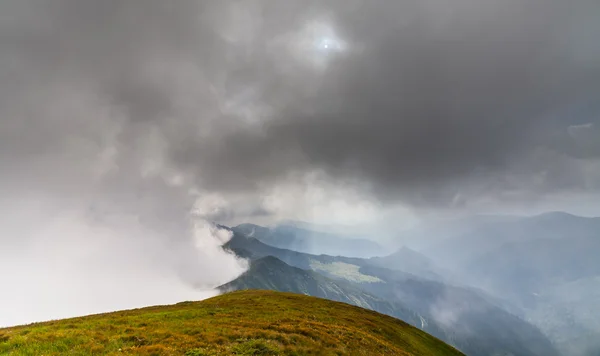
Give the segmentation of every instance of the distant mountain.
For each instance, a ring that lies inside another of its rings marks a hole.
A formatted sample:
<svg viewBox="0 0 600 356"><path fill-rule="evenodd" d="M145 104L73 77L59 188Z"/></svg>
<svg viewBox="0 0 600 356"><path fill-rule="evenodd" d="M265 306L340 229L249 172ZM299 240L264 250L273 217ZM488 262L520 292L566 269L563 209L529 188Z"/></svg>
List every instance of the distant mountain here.
<svg viewBox="0 0 600 356"><path fill-rule="evenodd" d="M389 255L382 257L373 257L368 260L368 264L375 266L406 272L434 280L442 280L442 275L449 276L449 271L441 271L433 262L433 261L424 255L405 246L403 246L395 252Z"/></svg>
<svg viewBox="0 0 600 356"><path fill-rule="evenodd" d="M260 241L252 235L241 234L232 228L233 236L223 247L233 251L240 256L249 255L254 259L258 259L262 257L273 256L292 266L303 269L310 270L319 264L327 263L340 262L350 264L362 264L366 263L366 259L340 256L318 255L309 254L286 249L278 248L267 244Z"/></svg>
<svg viewBox="0 0 600 356"><path fill-rule="evenodd" d="M504 223L493 223L484 225L466 234L454 237L424 252L437 261L444 261L448 267L461 276L467 283L481 287L495 294L519 303L526 308L531 307L536 301L536 297L547 289L584 278L600 276L600 218L587 218L559 212L553 212L531 217L527 217Z"/></svg>
<svg viewBox="0 0 600 356"><path fill-rule="evenodd" d="M283 226L289 226L311 231L323 232L343 236L346 238L352 238L356 239L368 234L372 233L371 229L367 229L366 227L362 226L349 225L333 224L325 224L311 223L303 221L295 220L291 220L283 220L278 223L278 225Z"/></svg>
<svg viewBox="0 0 600 356"><path fill-rule="evenodd" d="M521 217L509 215L475 215L454 219L445 219L441 220L424 222L410 229L398 233L390 243L391 244L399 247L403 245L418 251L426 251L447 241L451 241L454 238L462 236L480 228L493 224L503 224L512 222L520 219Z"/></svg>
<svg viewBox="0 0 600 356"><path fill-rule="evenodd" d="M526 307L535 302L536 296L542 293L547 289L584 278L600 276L600 229L597 236L580 236L574 235L563 238L539 238L530 240L507 243L492 251L484 253L460 266L462 274L474 285L478 285L497 294L519 302Z"/></svg>
<svg viewBox="0 0 600 356"><path fill-rule="evenodd" d="M564 355L577 356L600 355L600 341L598 337L600 329L600 302L600 276L582 278L575 281L558 285L547 289L536 295L535 302L527 311L527 319L540 327L543 331L557 346Z"/></svg>
<svg viewBox="0 0 600 356"><path fill-rule="evenodd" d="M327 293L335 298L357 299L356 293L364 298L368 295L394 305L401 305L411 311L412 315L418 315L430 324L442 328L437 334L441 339L454 345L469 355L557 355L549 341L533 326L504 310L490 297L483 297L484 293L464 288L452 287L440 282L426 279L405 272L376 267L366 259L328 256L324 255L317 256L273 247L265 244L252 237L235 233L225 247L256 260L266 256L274 256L292 266L309 271L291 270L268 260L226 287L235 288L259 287L263 288L318 293L323 296ZM341 286L346 286L337 294L330 292ZM326 291L319 289L319 283L326 283L320 286ZM353 286L350 293L347 286ZM316 277L317 273L323 276Z"/></svg>
<svg viewBox="0 0 600 356"><path fill-rule="evenodd" d="M587 218L559 212L553 212L531 217L512 218L505 221L486 221L477 225L463 233L441 238L431 236L432 240L440 240L438 244L433 244L420 251L437 262L452 268L463 266L487 253L492 253L504 245L511 243L522 243L526 241L543 239L586 238L595 238L599 236L600 228L600 218Z"/></svg>
<svg viewBox="0 0 600 356"><path fill-rule="evenodd" d="M293 225L280 225L270 228L252 224L241 224L231 229L241 234L250 236L272 246L287 249L313 254L319 254L338 255L352 257L367 257L378 256L386 253L385 249L374 241L364 239L347 237L328 232L310 230Z"/></svg>
<svg viewBox="0 0 600 356"><path fill-rule="evenodd" d="M600 323L590 320L593 311L597 309L598 302L600 267L600 218L587 218L560 212L551 212L531 217L525 217L501 223L491 222L481 225L465 234L452 237L424 252L438 261L442 261L467 283L484 289L495 296L509 300L523 310L523 315L543 331L563 353L570 355L593 355L600 349L600 343L594 335L600 334Z"/></svg>
<svg viewBox="0 0 600 356"><path fill-rule="evenodd" d="M400 303L418 314L430 316L444 331L444 341L455 345L468 355L558 355L557 351L546 336L536 327L508 311L512 307L501 300L496 299L479 290L453 286L440 282L411 277L388 269L370 266L360 267L360 273L378 278L381 281L360 285L367 291L383 299Z"/></svg>
<svg viewBox="0 0 600 356"><path fill-rule="evenodd" d="M442 336L441 328L437 327L432 320L427 320L422 316L413 312L397 303L391 303L378 298L351 284L343 281L338 281L327 278L317 273L290 266L273 256L268 256L253 261L248 271L233 281L219 287L220 292L228 292L238 290L256 289L282 291L303 294L351 304L396 317L436 336Z"/></svg>
<svg viewBox="0 0 600 356"><path fill-rule="evenodd" d="M270 256L274 256L291 266L307 270L313 270L330 278L347 280L357 282L364 280L371 280L374 278L360 273L359 268L363 266L369 266L371 260L367 259L352 257L308 254L287 249L283 249L271 246L260 241L253 236L241 234L232 229L234 233L232 238L224 246L225 249L232 250L241 257L246 258L258 259L262 257ZM409 274L405 271L397 271L398 274ZM418 275L410 274L414 278L420 277ZM436 279L441 279L441 276L436 276ZM426 275L430 275L429 270Z"/></svg>

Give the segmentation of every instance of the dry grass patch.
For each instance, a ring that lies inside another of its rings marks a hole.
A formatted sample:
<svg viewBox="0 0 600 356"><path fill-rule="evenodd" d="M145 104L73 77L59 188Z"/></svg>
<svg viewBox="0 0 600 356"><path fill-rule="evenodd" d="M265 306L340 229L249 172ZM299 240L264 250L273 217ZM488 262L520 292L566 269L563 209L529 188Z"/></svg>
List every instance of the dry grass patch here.
<svg viewBox="0 0 600 356"><path fill-rule="evenodd" d="M169 306L160 306L15 327L0 330L0 355L79 355L83 356L100 355L168 355L191 356L224 355L403 355L461 355L460 352L429 335L397 319L350 305L307 296L267 291L239 291L198 302L185 302Z"/></svg>

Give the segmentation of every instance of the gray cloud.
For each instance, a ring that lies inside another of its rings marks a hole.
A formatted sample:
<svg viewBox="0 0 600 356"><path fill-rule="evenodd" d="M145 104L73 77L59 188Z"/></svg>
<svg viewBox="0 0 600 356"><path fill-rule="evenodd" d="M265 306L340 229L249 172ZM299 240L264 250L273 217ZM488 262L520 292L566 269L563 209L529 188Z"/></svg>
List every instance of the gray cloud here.
<svg viewBox="0 0 600 356"><path fill-rule="evenodd" d="M598 140L600 77L599 24L600 9L596 1L518 0L401 1L169 1L16 0L0 2L0 163L3 169L0 185L6 207L25 200L18 208L24 211L38 205L62 212L76 210L79 223L109 226L116 217L131 217L127 230L139 225L173 246L173 252L190 245L190 213L194 209L209 219L281 218L352 217L374 216L385 207L410 206L416 209L464 208L482 201L523 203L553 195L596 193L600 185ZM232 262L231 256L205 254L206 260ZM12 247L28 244L3 237ZM186 274L196 284L209 283ZM32 240L31 234L20 234L22 241Z"/></svg>
<svg viewBox="0 0 600 356"><path fill-rule="evenodd" d="M506 179L512 175L536 175L545 171L549 179L542 193L552 193L554 189L579 187L575 180L564 184L560 177L562 160L546 160L541 164L533 158L538 150L551 149L551 136L565 137L572 117L559 117L564 111L582 101L591 101L598 88L598 64L585 65L576 57L587 49L574 46L563 38L589 36L589 33L571 33L580 3L567 7L555 2L530 2L528 7L517 2L485 2L471 11L466 7L456 13L448 12L443 22L426 2L408 9L414 19L403 26L396 21L383 22L377 10L371 19L365 10L356 19L366 30L354 34L364 47L363 53L341 61L325 75L314 100L307 105L314 112L291 112L285 119L272 123L266 143L273 148L283 142L292 142L312 164L338 177L357 176L372 183L379 198L406 199L412 203L443 204L452 200L455 194L456 181L482 175L485 179L479 183L486 185L490 178ZM400 12L405 6L373 6L392 15ZM596 112L583 113L589 121L598 117ZM369 36L373 27L381 33L375 38ZM576 156L575 151L556 152ZM505 185L497 189L512 189Z"/></svg>
<svg viewBox="0 0 600 356"><path fill-rule="evenodd" d="M186 175L194 186L211 191L246 193L289 179L289 175L321 170L332 179L365 182L377 198L420 205L444 205L456 199L457 183L465 179L489 190L490 181L505 181L512 176L547 174L549 184L541 193L552 193L554 189L570 188L570 184L551 184L562 163L553 161L532 165L529 172L523 171L537 151L546 149L570 156L597 159L596 151L577 144L568 127L597 120L598 110L593 101L599 90L598 54L593 39L600 31L589 14L599 12L594 2L577 1L568 5L558 1L458 1L451 5L436 1L402 2L296 2L165 2L61 1L41 4L34 1L4 4L5 13L21 15L20 21L7 21L3 42L14 66L3 66L16 85L4 85L3 92L13 92L25 112L34 125L48 126L28 142L11 133L6 145L22 145L25 151L65 145L64 136L97 140L110 127L115 127L111 144L121 147L114 159L140 161L140 157L125 158L138 142L147 153L149 145L162 144L148 160L163 159L158 164ZM304 35L313 23L321 23L342 39L348 50L341 53L320 54ZM87 115L72 113L72 122L58 114L55 123L47 108L67 99L73 91L94 103ZM310 44L298 48L301 39ZM504 184L493 189L512 189ZM579 118L569 115L578 110Z"/></svg>

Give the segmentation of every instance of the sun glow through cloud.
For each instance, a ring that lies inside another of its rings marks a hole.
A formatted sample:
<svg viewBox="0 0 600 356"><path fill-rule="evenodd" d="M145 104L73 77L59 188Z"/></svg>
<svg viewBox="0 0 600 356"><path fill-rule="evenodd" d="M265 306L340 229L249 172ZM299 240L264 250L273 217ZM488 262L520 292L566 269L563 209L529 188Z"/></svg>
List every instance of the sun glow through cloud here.
<svg viewBox="0 0 600 356"><path fill-rule="evenodd" d="M334 26L328 21L320 20L314 20L306 23L294 36L290 43L294 54L299 58L314 66L322 68L326 67L335 56L343 53L348 50L348 43L341 38L336 31Z"/></svg>

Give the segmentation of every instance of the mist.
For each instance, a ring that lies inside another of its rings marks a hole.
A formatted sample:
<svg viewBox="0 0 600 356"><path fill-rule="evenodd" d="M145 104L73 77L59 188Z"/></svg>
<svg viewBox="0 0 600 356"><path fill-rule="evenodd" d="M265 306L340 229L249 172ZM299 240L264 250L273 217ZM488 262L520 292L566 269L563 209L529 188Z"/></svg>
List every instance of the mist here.
<svg viewBox="0 0 600 356"><path fill-rule="evenodd" d="M58 202L22 198L18 204L13 204L3 217L2 236L12 236L12 243L4 243L0 256L0 267L3 272L2 306L0 314L0 325L7 326L154 305L171 304L186 300L200 300L218 294L213 288L236 277L246 269L247 262L221 250L221 245L229 239L230 235L198 217L190 214L188 227L177 233L160 232L141 222L138 216L122 215L96 217L80 207L67 208L64 203L57 209Z"/></svg>
<svg viewBox="0 0 600 356"><path fill-rule="evenodd" d="M406 245L424 249L433 243L433 235L421 234L418 243L406 233L420 223L483 214L531 215L550 210L568 211L588 216L600 215L600 108L597 98L600 91L599 10L597 1L520 0L394 1L376 0L286 1L34 0L5 0L0 5L0 267L6 278L0 298L0 326L191 299L198 300L215 293L212 289L244 273L249 263L220 247L232 237L214 223L230 226L246 222L273 225L288 219L335 227L388 248Z"/></svg>

